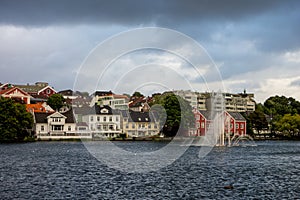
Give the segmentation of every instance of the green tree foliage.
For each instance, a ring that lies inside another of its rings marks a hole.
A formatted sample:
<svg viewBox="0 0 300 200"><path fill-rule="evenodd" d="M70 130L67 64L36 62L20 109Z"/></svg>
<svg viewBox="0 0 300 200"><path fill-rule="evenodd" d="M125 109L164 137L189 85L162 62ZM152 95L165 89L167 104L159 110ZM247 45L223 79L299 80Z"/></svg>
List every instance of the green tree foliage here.
<svg viewBox="0 0 300 200"><path fill-rule="evenodd" d="M272 96L265 101L264 106L264 112L270 116L272 120L271 123L271 127L272 133L276 134L281 133L287 136L289 135L292 136L296 130L292 131L293 124L292 126L292 120L296 120L296 117L292 117L295 116L293 115L300 114L300 102L291 97L279 96Z"/></svg>
<svg viewBox="0 0 300 200"><path fill-rule="evenodd" d="M195 120L194 117L191 106L190 106L189 102L188 102L179 96L176 95L172 93L168 93L163 95L157 96L155 98L154 104L158 104L162 106L165 110L167 116L166 117L166 121L164 127L163 126L163 131L165 135L171 137L175 136L178 132L182 134L183 134L187 131L189 127L194 127ZM166 116L161 115L162 117Z"/></svg>
<svg viewBox="0 0 300 200"><path fill-rule="evenodd" d="M252 128L256 130L258 133L263 130L268 129L268 123L265 115L263 111L261 110L263 109L256 109L254 112L250 113L249 118L250 123Z"/></svg>
<svg viewBox="0 0 300 200"><path fill-rule="evenodd" d="M275 123L276 129L279 131L285 135L283 136L291 137L300 136L299 134L300 128L300 115L298 114L293 115L289 114L285 114L279 121Z"/></svg>
<svg viewBox="0 0 300 200"><path fill-rule="evenodd" d="M33 118L32 114L28 113L24 105L17 103L10 99L0 97L0 141L2 142L21 141L27 136L29 136L29 132L27 130L32 128L33 122Z"/></svg>
<svg viewBox="0 0 300 200"><path fill-rule="evenodd" d="M141 93L137 91L135 91L132 95L132 97L142 97L145 96Z"/></svg>
<svg viewBox="0 0 300 200"><path fill-rule="evenodd" d="M285 115L286 114L294 114L298 113L299 115L300 107L300 102L296 101L294 98L290 97L288 98L284 96L272 96L265 101L264 105L266 109L266 113L273 116L274 117L281 117Z"/></svg>
<svg viewBox="0 0 300 200"><path fill-rule="evenodd" d="M52 95L48 98L47 103L52 109L57 110L58 110L65 105L65 103L64 105L65 100L62 95L57 93L58 94L54 94Z"/></svg>

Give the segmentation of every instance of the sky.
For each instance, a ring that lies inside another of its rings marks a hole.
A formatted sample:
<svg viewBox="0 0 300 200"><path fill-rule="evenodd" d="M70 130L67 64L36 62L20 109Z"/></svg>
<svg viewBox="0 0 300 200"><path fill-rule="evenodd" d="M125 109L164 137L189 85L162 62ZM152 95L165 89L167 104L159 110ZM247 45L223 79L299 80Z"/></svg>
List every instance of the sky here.
<svg viewBox="0 0 300 200"><path fill-rule="evenodd" d="M255 94L256 102L263 102L269 97L275 95L291 96L300 101L300 1L267 1L238 1L234 0L224 1L204 1L189 0L147 1L143 0L123 1L109 0L105 1L95 0L86 1L72 0L49 1L0 0L0 83L32 84L38 81L46 81L57 90L74 89L74 85L92 92L92 89L103 90L112 89L113 91L130 93L137 89L145 93L174 89L193 89L201 92L215 90L221 85L226 92L239 93L245 91ZM140 34L134 32L124 42L112 43L115 51L139 42L159 40L164 45L165 49L144 49L127 52L107 63L95 59L91 62L94 57L106 59L113 54L105 42L119 39L125 33L138 29L146 29L150 27L162 28L173 33L177 32L197 42L202 49L201 53L187 47L185 39L178 40L174 37L157 36L146 33ZM196 62L198 70L194 70L191 64L180 55L185 55L190 59L203 56L203 60ZM86 73L85 68L93 63L93 67L89 71L94 72L94 78L99 82L91 82L92 78ZM80 87L84 85L91 87Z"/></svg>

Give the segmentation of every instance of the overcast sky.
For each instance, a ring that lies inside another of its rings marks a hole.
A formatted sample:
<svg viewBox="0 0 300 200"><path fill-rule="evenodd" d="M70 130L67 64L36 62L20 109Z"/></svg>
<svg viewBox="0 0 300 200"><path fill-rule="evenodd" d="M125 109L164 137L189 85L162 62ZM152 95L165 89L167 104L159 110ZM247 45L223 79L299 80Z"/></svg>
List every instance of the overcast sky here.
<svg viewBox="0 0 300 200"><path fill-rule="evenodd" d="M150 27L160 27L176 30L194 39L203 47L219 69L226 91L231 92L242 92L245 88L249 93L254 93L257 101L262 102L271 95L281 95L292 96L300 101L300 1L201 1L174 0L166 1L145 1L141 0L131 1L80 1L74 0L46 1L0 0L0 83L33 83L39 81L49 82L56 90L72 89L80 67L89 54L98 44L119 33L137 28ZM189 74L191 84L199 83L204 80L195 78L185 62L165 52L160 53L156 51L142 51L137 53L123 56L112 65L111 75L122 66L123 71L119 71L119 79L125 78L127 84L135 77L125 76L132 65L139 65L139 69L143 69L143 64L149 64L144 68L148 74L155 68L148 60L154 60L162 65L176 68L181 73ZM177 76L166 72L167 80L173 84L173 89L182 89ZM106 86L98 85L97 89L107 89L111 86L106 82ZM130 86L139 89L143 91L142 86ZM156 87L152 87L148 90L153 92ZM136 38L129 41L134 43ZM110 89L114 89L113 83ZM102 70L103 66L98 66Z"/></svg>

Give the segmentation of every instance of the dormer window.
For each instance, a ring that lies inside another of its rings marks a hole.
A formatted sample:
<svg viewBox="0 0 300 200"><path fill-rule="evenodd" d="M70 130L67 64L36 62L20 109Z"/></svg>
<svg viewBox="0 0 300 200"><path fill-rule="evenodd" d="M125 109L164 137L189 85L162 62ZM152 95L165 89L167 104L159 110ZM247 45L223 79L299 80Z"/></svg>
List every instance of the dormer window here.
<svg viewBox="0 0 300 200"><path fill-rule="evenodd" d="M108 113L108 110L107 109L103 109L102 108L101 113Z"/></svg>
<svg viewBox="0 0 300 200"><path fill-rule="evenodd" d="M141 121L141 118L138 118L139 121Z"/></svg>

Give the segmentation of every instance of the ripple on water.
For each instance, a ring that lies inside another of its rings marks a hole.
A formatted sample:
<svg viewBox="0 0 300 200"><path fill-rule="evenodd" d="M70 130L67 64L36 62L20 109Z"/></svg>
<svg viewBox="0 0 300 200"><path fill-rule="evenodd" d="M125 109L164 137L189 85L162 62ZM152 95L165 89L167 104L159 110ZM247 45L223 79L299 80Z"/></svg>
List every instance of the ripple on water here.
<svg viewBox="0 0 300 200"><path fill-rule="evenodd" d="M0 171L0 199L42 199L84 199L88 198L103 199L224 199L284 199L299 198L300 166L299 143L295 142L259 142L257 147L215 148L205 157L200 160L197 156L200 147L192 147L182 156L171 165L160 170L141 174L121 172L106 166L90 155L81 142L37 142L37 143L0 145L1 160ZM153 142L135 143L122 143L123 147L134 152L151 150L152 151L162 147L162 144ZM234 189L223 189L227 185L232 185Z"/></svg>

